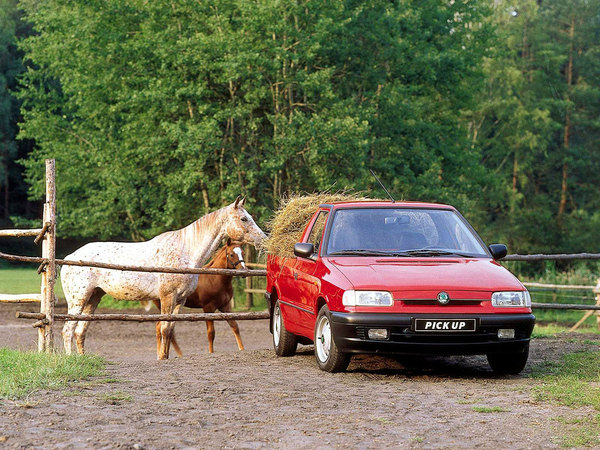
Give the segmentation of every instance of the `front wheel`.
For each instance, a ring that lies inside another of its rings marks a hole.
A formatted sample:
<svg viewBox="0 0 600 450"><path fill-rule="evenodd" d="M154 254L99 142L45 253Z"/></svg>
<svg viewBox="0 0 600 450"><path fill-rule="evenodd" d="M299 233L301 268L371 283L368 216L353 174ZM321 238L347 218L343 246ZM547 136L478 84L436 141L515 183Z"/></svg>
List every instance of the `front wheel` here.
<svg viewBox="0 0 600 450"><path fill-rule="evenodd" d="M494 372L498 374L519 374L524 368L528 359L529 347L529 343L527 343L522 350L508 353L491 353L487 354L488 363Z"/></svg>
<svg viewBox="0 0 600 450"><path fill-rule="evenodd" d="M296 353L297 345L297 337L286 329L283 320L279 300L277 300L274 306L272 320L273 342L275 353L279 356L292 356Z"/></svg>
<svg viewBox="0 0 600 450"><path fill-rule="evenodd" d="M343 371L348 367L351 357L349 354L341 353L333 338L333 333L331 327L329 310L327 305L323 305L320 310L316 322L314 336L314 352L317 363L320 369L332 373Z"/></svg>

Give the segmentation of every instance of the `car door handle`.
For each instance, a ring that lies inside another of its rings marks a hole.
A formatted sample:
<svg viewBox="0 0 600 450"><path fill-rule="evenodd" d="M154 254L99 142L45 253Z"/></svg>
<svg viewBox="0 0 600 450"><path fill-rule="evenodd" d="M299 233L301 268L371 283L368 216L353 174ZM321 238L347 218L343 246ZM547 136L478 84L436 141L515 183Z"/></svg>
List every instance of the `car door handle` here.
<svg viewBox="0 0 600 450"><path fill-rule="evenodd" d="M294 272L294 279L297 280L298 280L298 273L296 272Z"/></svg>

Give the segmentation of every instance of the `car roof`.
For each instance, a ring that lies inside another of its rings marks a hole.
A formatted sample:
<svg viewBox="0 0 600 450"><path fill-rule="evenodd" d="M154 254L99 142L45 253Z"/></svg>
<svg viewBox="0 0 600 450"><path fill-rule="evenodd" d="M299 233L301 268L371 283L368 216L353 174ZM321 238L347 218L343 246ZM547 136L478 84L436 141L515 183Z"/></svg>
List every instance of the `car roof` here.
<svg viewBox="0 0 600 450"><path fill-rule="evenodd" d="M409 208L441 209L446 209L455 210L454 206L443 204L414 201L398 201L394 202L390 201L374 200L365 200L363 201L346 201L321 204L320 207L327 208L332 208L336 209L341 208L356 208L373 207L377 208L382 207Z"/></svg>

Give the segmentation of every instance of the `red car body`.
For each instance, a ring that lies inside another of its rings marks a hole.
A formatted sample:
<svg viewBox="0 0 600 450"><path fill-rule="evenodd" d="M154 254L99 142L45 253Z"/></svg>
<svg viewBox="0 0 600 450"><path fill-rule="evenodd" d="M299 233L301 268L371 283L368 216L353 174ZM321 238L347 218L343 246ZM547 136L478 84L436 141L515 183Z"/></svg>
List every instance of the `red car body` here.
<svg viewBox="0 0 600 450"><path fill-rule="evenodd" d="M330 224L338 209L383 208L437 209L452 211L460 217L479 240L475 232L452 206L427 203L403 202L345 202L320 206L307 225L300 242L305 244L320 212L326 211L327 220L319 240L320 246L311 257L281 257L268 254L267 269L267 298L271 313L277 302L284 330L304 344L315 341L315 326L319 312L325 304L334 343L342 354L363 353L501 354L506 355L522 354L527 349L535 319L529 306L493 307L491 299L494 292L527 291L516 277L494 260L491 253L479 257L445 256L367 256L328 255L325 251ZM387 307L375 306L347 306L342 303L343 293L348 290L363 291L389 291L393 297L393 305ZM467 333L450 329L461 319L475 320L475 329ZM370 339L366 333L372 328L388 330L388 339ZM439 330L415 330L416 319L431 320L430 326L439 326ZM514 338L499 338L498 329L514 330ZM437 300L439 293L446 293L450 300L446 305Z"/></svg>

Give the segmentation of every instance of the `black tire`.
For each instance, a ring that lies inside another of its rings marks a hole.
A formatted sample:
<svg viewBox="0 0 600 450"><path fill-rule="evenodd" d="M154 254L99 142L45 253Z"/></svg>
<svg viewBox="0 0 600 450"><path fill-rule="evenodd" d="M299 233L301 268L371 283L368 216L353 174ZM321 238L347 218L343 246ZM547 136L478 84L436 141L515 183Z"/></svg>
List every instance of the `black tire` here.
<svg viewBox="0 0 600 450"><path fill-rule="evenodd" d="M524 368L528 359L529 347L529 343L527 343L522 350L508 353L491 353L487 354L488 363L494 372L498 374L519 374Z"/></svg>
<svg viewBox="0 0 600 450"><path fill-rule="evenodd" d="M315 358L320 369L332 373L345 371L349 364L352 355L342 353L337 346L334 339L330 324L330 315L327 305L323 305L318 314L315 325L314 338L314 350Z"/></svg>
<svg viewBox="0 0 600 450"><path fill-rule="evenodd" d="M297 345L297 337L286 329L283 320L279 300L277 300L273 309L272 320L273 342L274 349L276 354L283 357L292 356L296 353Z"/></svg>

